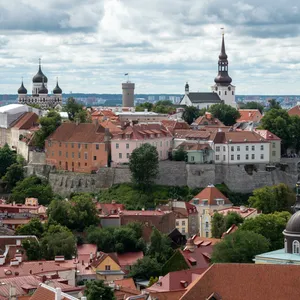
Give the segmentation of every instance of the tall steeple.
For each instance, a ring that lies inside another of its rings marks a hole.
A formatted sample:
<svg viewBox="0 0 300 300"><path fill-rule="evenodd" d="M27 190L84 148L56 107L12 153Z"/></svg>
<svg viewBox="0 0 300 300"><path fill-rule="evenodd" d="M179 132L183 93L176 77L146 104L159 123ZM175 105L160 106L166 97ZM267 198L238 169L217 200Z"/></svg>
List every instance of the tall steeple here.
<svg viewBox="0 0 300 300"><path fill-rule="evenodd" d="M228 62L227 55L225 49L224 31L222 27L222 37L221 52L219 56L218 67L218 74L214 81L217 85L226 86L230 85L232 81L231 77L228 74Z"/></svg>

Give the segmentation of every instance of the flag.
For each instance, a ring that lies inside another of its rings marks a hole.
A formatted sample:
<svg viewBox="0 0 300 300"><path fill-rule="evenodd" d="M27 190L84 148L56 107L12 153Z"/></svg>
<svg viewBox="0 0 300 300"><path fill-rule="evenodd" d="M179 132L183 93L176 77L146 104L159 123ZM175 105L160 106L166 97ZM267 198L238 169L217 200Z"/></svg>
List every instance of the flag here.
<svg viewBox="0 0 300 300"><path fill-rule="evenodd" d="M126 76L130 74L126 73L124 75Z"/></svg>

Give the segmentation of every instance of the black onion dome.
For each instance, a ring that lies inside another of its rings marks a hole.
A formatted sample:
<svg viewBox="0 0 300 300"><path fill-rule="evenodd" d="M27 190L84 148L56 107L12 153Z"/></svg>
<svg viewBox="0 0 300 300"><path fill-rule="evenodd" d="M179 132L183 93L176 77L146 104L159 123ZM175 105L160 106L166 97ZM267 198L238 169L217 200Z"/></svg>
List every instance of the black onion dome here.
<svg viewBox="0 0 300 300"><path fill-rule="evenodd" d="M24 87L23 82L23 80L21 86L18 90L18 94L27 94L27 89Z"/></svg>
<svg viewBox="0 0 300 300"><path fill-rule="evenodd" d="M300 211L298 211L292 215L287 224L284 232L289 233L299 233L300 235Z"/></svg>
<svg viewBox="0 0 300 300"><path fill-rule="evenodd" d="M215 82L216 83L223 85L227 85L228 83L228 85L232 82L232 78L227 74L218 74L217 77L216 76L214 80Z"/></svg>
<svg viewBox="0 0 300 300"><path fill-rule="evenodd" d="M188 81L185 86L185 89L189 89L189 86Z"/></svg>
<svg viewBox="0 0 300 300"><path fill-rule="evenodd" d="M43 81L42 86L39 90L39 94L48 94L48 90L44 84L44 83Z"/></svg>
<svg viewBox="0 0 300 300"><path fill-rule="evenodd" d="M44 75L41 69L41 64L39 64L39 69L37 73L33 78L33 83L42 83L44 79L44 81L46 84L48 81L47 77Z"/></svg>
<svg viewBox="0 0 300 300"><path fill-rule="evenodd" d="M56 87L53 89L53 94L62 94L62 90L59 86L57 81Z"/></svg>

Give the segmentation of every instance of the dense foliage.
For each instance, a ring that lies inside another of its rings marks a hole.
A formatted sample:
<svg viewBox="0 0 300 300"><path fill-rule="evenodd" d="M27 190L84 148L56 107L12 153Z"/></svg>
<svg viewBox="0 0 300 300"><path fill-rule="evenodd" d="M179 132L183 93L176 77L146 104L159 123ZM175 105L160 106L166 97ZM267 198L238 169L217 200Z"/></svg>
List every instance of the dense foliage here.
<svg viewBox="0 0 300 300"><path fill-rule="evenodd" d="M63 110L67 112L69 120L73 122L74 121L81 123L91 122L91 120L89 116L87 111L83 108L83 105L77 102L76 101L73 97L69 97L71 98L68 98L66 104L63 108Z"/></svg>
<svg viewBox="0 0 300 300"><path fill-rule="evenodd" d="M86 286L84 292L85 297L86 295L87 300L97 300L101 299L106 300L114 300L116 299L114 295L113 289L103 283L105 282L101 280L95 280L93 281L88 281L86 284Z"/></svg>
<svg viewBox="0 0 300 300"><path fill-rule="evenodd" d="M173 150L172 156L172 160L177 161L187 161L188 156L186 151L185 151L183 147L180 147L178 150L174 151Z"/></svg>
<svg viewBox="0 0 300 300"><path fill-rule="evenodd" d="M163 101L159 101L154 104L148 102L142 103L140 104L135 107L135 111L140 112L138 111L143 111L147 110L148 111L152 111L157 113L168 114L175 113L176 111L176 109L171 101L167 100L161 100Z"/></svg>
<svg viewBox="0 0 300 300"><path fill-rule="evenodd" d="M191 124L200 116L200 112L199 109L193 106L186 106L184 110L182 115L182 119L189 124Z"/></svg>
<svg viewBox="0 0 300 300"><path fill-rule="evenodd" d="M236 109L229 105L225 104L215 104L211 106L210 106L208 110L208 111L212 113L213 117L214 117L220 120L224 125L229 126L233 125L235 124L237 119L240 117L240 113Z"/></svg>
<svg viewBox="0 0 300 300"><path fill-rule="evenodd" d="M265 237L261 235L251 231L247 231L237 230L237 231L228 235L220 242L215 245L214 248L211 259L213 263L253 263L255 255L267 252L270 246L268 241Z"/></svg>
<svg viewBox="0 0 300 300"><path fill-rule="evenodd" d="M0 177L2 177L6 174L7 170L12 164L16 163L17 157L16 152L11 150L7 143L1 148L0 149Z"/></svg>
<svg viewBox="0 0 300 300"><path fill-rule="evenodd" d="M266 214L271 213L277 211L289 211L291 207L295 200L295 195L292 189L286 185L282 183L272 186L266 186L262 188L257 189L253 191L253 196L249 197L249 202L250 206L256 208Z"/></svg>
<svg viewBox="0 0 300 300"><path fill-rule="evenodd" d="M146 143L137 148L133 150L129 160L129 166L131 173L133 182L142 187L149 187L154 181L157 177L159 172L158 153L155 146L149 145L151 144Z"/></svg>
<svg viewBox="0 0 300 300"><path fill-rule="evenodd" d="M272 214L261 214L257 217L245 220L245 221L240 228L241 230L245 230L254 232L262 235L269 241L270 245L270 250L275 250L283 248L284 243L284 239L283 232L290 217L291 216L289 212L276 212Z"/></svg>
<svg viewBox="0 0 300 300"><path fill-rule="evenodd" d="M243 103L239 105L239 108L242 109L257 109L261 112L259 113L263 113L264 109L264 106L261 104L257 102L253 101L249 102L248 102L245 104Z"/></svg>

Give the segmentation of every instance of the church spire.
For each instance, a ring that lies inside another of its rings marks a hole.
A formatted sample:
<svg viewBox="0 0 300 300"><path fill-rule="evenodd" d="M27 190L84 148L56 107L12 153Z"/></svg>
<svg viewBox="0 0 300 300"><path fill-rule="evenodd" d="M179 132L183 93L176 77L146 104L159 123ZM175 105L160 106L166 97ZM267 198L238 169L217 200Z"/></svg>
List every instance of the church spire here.
<svg viewBox="0 0 300 300"><path fill-rule="evenodd" d="M219 56L218 67L218 74L216 78L215 77L215 82L217 85L228 86L232 81L231 77L228 74L228 59L225 49L225 45L224 30L222 27L222 37L221 52Z"/></svg>

